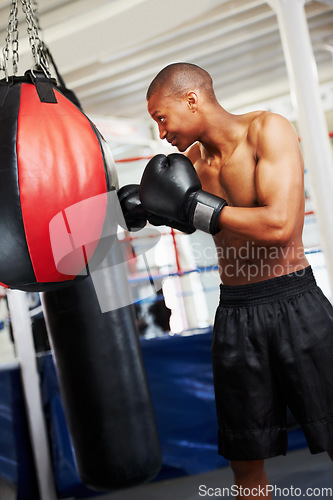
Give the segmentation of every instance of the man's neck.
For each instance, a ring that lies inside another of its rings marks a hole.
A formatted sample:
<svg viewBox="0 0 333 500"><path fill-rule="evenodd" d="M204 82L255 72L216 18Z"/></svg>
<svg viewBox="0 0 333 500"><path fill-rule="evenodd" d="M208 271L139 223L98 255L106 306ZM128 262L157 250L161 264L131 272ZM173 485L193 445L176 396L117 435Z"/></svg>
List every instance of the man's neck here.
<svg viewBox="0 0 333 500"><path fill-rule="evenodd" d="M244 133L244 126L243 122L239 116L231 114L219 106L218 108L207 114L202 134L199 140L206 152L208 157L221 162L226 161L232 153L234 148L242 138Z"/></svg>

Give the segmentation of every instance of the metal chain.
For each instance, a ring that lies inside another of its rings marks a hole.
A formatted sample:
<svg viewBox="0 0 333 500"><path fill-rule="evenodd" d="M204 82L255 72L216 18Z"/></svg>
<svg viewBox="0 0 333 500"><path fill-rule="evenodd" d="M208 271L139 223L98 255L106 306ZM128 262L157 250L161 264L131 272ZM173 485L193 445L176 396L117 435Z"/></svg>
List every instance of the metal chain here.
<svg viewBox="0 0 333 500"><path fill-rule="evenodd" d="M50 77L49 65L46 47L39 35L40 28L39 23L37 0L20 0L27 25L27 31L30 45L36 68L43 70L47 77ZM2 59L0 62L0 70L5 71L6 79L8 82L8 67L10 51L11 46L13 73L16 75L18 68L19 55L18 50L18 0L11 0L10 12L7 29L7 34L5 40L5 44L2 50Z"/></svg>
<svg viewBox="0 0 333 500"><path fill-rule="evenodd" d="M49 50L47 46L43 40L43 30L40 24L38 5L37 0L32 0L32 2L33 16L40 36L41 44L41 50L43 54L43 57L45 57L46 61L47 68L49 68L50 63L50 59ZM48 70L48 75L46 76L50 76L49 69Z"/></svg>
<svg viewBox="0 0 333 500"><path fill-rule="evenodd" d="M6 79L8 82L8 66L10 47L11 43L13 73L16 74L18 70L18 63L19 59L18 48L18 0L12 0L10 8L10 11L7 29L7 34L5 40L5 45L2 50L2 59L0 69L5 72Z"/></svg>
<svg viewBox="0 0 333 500"><path fill-rule="evenodd" d="M29 38L29 42L35 62L36 66L42 68L46 75L50 77L50 75L47 57L44 50L43 44L39 36L38 28L38 24L35 18L36 7L36 3L34 4L35 10L32 5L31 0L21 0L22 6L23 11L26 17L26 21L28 26L27 30Z"/></svg>
<svg viewBox="0 0 333 500"><path fill-rule="evenodd" d="M43 32L42 31L42 29L40 25L37 0L32 0L33 12L34 17L39 33Z"/></svg>

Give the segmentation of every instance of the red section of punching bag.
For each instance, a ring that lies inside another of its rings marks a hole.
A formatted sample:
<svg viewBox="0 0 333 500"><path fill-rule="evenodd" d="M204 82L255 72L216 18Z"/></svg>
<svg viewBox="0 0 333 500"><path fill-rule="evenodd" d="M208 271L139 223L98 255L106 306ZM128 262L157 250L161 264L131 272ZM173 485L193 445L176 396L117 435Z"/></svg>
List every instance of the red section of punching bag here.
<svg viewBox="0 0 333 500"><path fill-rule="evenodd" d="M23 220L29 251L37 282L57 282L71 279L84 268L85 260L81 258L82 250L73 253L74 257L73 267L65 269L72 277L65 275L57 268L52 251L49 224L56 215L75 204L107 191L106 178L103 157L99 142L86 116L82 113L67 99L54 89L58 104L40 102L35 86L30 84L22 84L20 108L18 120L17 147L19 186ZM76 210L77 216L72 220L69 230L77 235L76 240L89 243L85 258L90 259L100 239L105 218L107 197L96 205L96 210L87 209L91 204L81 203L82 209ZM58 250L63 247L64 255L73 239L68 232L60 235L57 241Z"/></svg>
<svg viewBox="0 0 333 500"><path fill-rule="evenodd" d="M96 240L91 240L91 231L87 231L86 225L94 227L96 214L105 214L105 209L108 193L101 193L103 194L86 199L67 208L62 212L57 214L52 220L49 227L51 240L52 250L57 270L64 275L79 274L82 269L88 264L96 248ZM87 274L85 272L80 274Z"/></svg>

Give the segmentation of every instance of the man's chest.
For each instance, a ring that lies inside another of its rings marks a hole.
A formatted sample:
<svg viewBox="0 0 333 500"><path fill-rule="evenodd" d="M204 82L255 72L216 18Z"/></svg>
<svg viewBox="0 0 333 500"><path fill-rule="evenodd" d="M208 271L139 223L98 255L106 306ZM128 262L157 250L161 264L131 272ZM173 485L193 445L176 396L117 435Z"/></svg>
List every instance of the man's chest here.
<svg viewBox="0 0 333 500"><path fill-rule="evenodd" d="M225 165L219 166L220 165L210 166L205 162L201 161L196 164L196 169L204 190L226 199L230 206L244 207L255 206L257 202L255 182L256 170L256 161L250 154L247 159L237 158L236 157Z"/></svg>

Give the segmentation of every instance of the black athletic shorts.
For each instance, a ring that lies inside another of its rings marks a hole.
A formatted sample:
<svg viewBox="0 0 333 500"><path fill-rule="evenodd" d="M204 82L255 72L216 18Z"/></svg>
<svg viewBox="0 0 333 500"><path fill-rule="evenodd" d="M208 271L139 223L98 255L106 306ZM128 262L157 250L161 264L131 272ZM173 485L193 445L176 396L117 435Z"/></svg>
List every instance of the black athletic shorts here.
<svg viewBox="0 0 333 500"><path fill-rule="evenodd" d="M243 286L221 286L220 303L216 312L212 345L212 357L218 425L218 453L230 460L250 460L266 458L287 453L286 412L287 404L303 429L311 454L333 449L333 308L316 283L310 266L298 272Z"/></svg>

